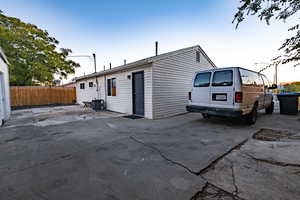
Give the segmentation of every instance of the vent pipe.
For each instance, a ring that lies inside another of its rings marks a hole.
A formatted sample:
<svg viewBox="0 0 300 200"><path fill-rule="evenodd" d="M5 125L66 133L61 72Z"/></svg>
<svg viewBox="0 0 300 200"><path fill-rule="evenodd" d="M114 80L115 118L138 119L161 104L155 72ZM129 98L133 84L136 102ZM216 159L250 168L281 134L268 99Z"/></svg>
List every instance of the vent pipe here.
<svg viewBox="0 0 300 200"><path fill-rule="evenodd" d="M158 41L156 41L155 44L155 56L159 55L158 54Z"/></svg>
<svg viewBox="0 0 300 200"><path fill-rule="evenodd" d="M111 63L109 63L109 66L111 70Z"/></svg>
<svg viewBox="0 0 300 200"><path fill-rule="evenodd" d="M96 55L97 54L93 53L94 65L95 74L97 72L96 63Z"/></svg>
<svg viewBox="0 0 300 200"><path fill-rule="evenodd" d="M124 59L124 65L126 65L126 59Z"/></svg>

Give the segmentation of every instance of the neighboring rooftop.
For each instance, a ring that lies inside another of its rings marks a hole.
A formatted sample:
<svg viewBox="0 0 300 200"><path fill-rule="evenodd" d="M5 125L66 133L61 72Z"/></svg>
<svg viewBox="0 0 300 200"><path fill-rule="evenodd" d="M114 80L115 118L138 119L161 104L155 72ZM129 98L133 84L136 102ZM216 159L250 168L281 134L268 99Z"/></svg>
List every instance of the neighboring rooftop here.
<svg viewBox="0 0 300 200"><path fill-rule="evenodd" d="M74 80L76 81L94 77L96 77L109 74L123 70L125 70L139 66L146 65L158 60L164 59L168 57L187 52L193 49L197 49L201 51L201 52L212 65L212 66L216 67L216 66L210 59L204 51L199 45L195 45L197 46L194 46L177 50L155 56L150 57L146 58L133 62L127 64L112 68L107 70L94 73L78 77L77 76Z"/></svg>

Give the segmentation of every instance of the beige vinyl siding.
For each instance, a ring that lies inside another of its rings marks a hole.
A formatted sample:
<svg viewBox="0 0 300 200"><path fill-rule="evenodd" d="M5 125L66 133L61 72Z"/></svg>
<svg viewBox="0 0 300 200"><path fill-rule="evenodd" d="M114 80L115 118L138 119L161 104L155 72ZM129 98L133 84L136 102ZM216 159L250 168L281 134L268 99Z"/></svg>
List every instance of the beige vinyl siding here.
<svg viewBox="0 0 300 200"><path fill-rule="evenodd" d="M94 78L89 79L83 80L76 82L76 93L77 103L83 104L81 103L85 102L89 102L95 99L97 99L97 95L98 97L96 90L96 79ZM80 84L83 83L85 84L85 89L80 89ZM90 88L89 86L89 82L93 82L93 84L94 86Z"/></svg>
<svg viewBox="0 0 300 200"><path fill-rule="evenodd" d="M199 71L213 68L213 66L206 58L201 52L200 55L200 62L196 62L196 49L193 49L190 51L182 53L157 61L153 63L153 115L154 119L167 117L179 114L186 112L185 107L187 103L188 97L188 93L191 89L191 83L195 72Z"/></svg>
<svg viewBox="0 0 300 200"><path fill-rule="evenodd" d="M106 75L106 79L116 78L116 96L107 96L107 109L112 111L129 114L132 114L133 108L132 101L132 73L142 71L144 71L144 83L145 105L145 118L152 119L152 69L151 64L147 64L149 65L140 66L136 68L112 73L113 74ZM77 95L77 99L78 103L82 103L84 101L90 101L95 99L98 95L100 99L105 99L105 86L107 83L105 85L104 74L103 76L97 77L99 86L99 91L97 95L96 91L96 87L92 89L88 88L88 82L93 81L96 85L95 78L88 79L80 81L77 81L76 86ZM80 90L80 83L85 82L85 90ZM131 78L128 80L128 74Z"/></svg>
<svg viewBox="0 0 300 200"><path fill-rule="evenodd" d="M147 65L147 66L132 70L124 72L115 73L107 76L107 79L112 78L116 78L116 96L108 96L107 99L107 109L114 111L123 113L132 114L133 108L132 95L132 73L135 72L144 71L144 88L145 100L145 118L153 119L152 118L152 70L151 65ZM130 75L131 76L130 80L128 79L128 75Z"/></svg>
<svg viewBox="0 0 300 200"><path fill-rule="evenodd" d="M78 79L76 82L77 95L78 103L82 103L82 101L90 101L96 98L105 99L105 88L107 81L104 81L104 77L106 73L106 80L110 78L116 78L116 96L107 96L107 109L121 113L132 114L133 109L132 92L132 72L144 71L145 107L145 118L153 119L167 117L186 112L185 107L187 103L188 93L191 89L192 84L191 83L195 72L202 70L210 69L214 67L214 65L202 50L200 46L194 46L141 60L127 65L117 67L107 71L94 74ZM96 88L90 89L88 87L88 83L91 79L95 82L95 76L97 76L100 90L99 94L96 93ZM81 82L85 82L86 86L85 90L80 90L79 87ZM196 52L200 51L200 62L196 62ZM129 74L131 78L128 79Z"/></svg>

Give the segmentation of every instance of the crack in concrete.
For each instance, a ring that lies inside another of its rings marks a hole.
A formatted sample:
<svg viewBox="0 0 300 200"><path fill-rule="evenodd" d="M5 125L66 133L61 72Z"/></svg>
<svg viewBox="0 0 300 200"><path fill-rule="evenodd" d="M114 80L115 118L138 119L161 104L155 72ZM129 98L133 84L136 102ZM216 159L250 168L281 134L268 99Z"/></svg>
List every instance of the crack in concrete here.
<svg viewBox="0 0 300 200"><path fill-rule="evenodd" d="M15 141L20 139L21 138L17 136L9 139L4 140L4 143L7 143Z"/></svg>
<svg viewBox="0 0 300 200"><path fill-rule="evenodd" d="M300 167L300 164L294 163L288 163L272 160L265 159L259 158L257 158L247 153L243 152L243 154L254 160L258 162L261 162L273 165L284 167Z"/></svg>
<svg viewBox="0 0 300 200"><path fill-rule="evenodd" d="M299 171L293 172L293 174L300 174L300 169Z"/></svg>
<svg viewBox="0 0 300 200"><path fill-rule="evenodd" d="M194 194L190 199L191 200L197 200L198 198L199 197L206 191L209 186L209 182L206 182L204 186L203 186L201 190Z"/></svg>
<svg viewBox="0 0 300 200"><path fill-rule="evenodd" d="M190 199L191 200L195 200L202 199L200 200L223 199L224 196L227 200L229 196L232 200L243 200L243 199L232 193L226 191L219 187L208 182L206 182L206 183L202 188L202 189L193 195Z"/></svg>
<svg viewBox="0 0 300 200"><path fill-rule="evenodd" d="M47 197L45 192L39 191L32 191L34 195L43 200L49 200L49 198Z"/></svg>
<svg viewBox="0 0 300 200"><path fill-rule="evenodd" d="M223 154L209 164L209 165L198 172L195 172L183 164L173 160L169 158L162 152L157 148L151 145L145 143L137 139L133 136L130 136L130 139L151 149L159 154L162 158L169 162L173 164L181 167L188 171L188 172L197 176L199 176L206 181L205 185L203 186L201 190L195 193L190 199L193 200L198 200L196 199L210 196L208 197L216 197L219 199L223 197L228 196L232 198L234 200L243 200L243 199L237 196L238 192L238 188L235 184L235 176L233 173L233 180L235 188L235 191L232 193L229 192L224 190L217 186L211 183L204 177L202 175L208 171L213 167L223 158L229 154L234 150L241 148L248 140L248 139L243 140L243 141L236 145L228 151ZM208 187L213 188L214 188L215 192L216 193L211 193L207 192Z"/></svg>
<svg viewBox="0 0 300 200"><path fill-rule="evenodd" d="M214 160L208 165L197 173L197 175L202 177L206 182L206 184L202 189L194 195L192 196L191 200L195 200L199 198L204 199L205 197L221 199L223 197L228 196L230 197L234 200L244 200L238 196L239 190L236 184L236 180L233 165L231 161L231 166L232 174L233 184L235 188L235 191L231 193L211 183L205 178L204 179L203 174L207 173L209 171L214 168L219 161L224 158L228 155L233 151L241 148L248 140L247 138L236 145L220 156ZM209 193L205 191L208 187L209 185L217 189L218 190L215 194Z"/></svg>
<svg viewBox="0 0 300 200"><path fill-rule="evenodd" d="M71 154L66 154L62 155L54 159L47 161L42 161L38 163L19 169L8 172L6 175L11 175L31 169L41 166L43 166L51 164L62 161L69 160L73 158Z"/></svg>
<svg viewBox="0 0 300 200"><path fill-rule="evenodd" d="M218 157L214 160L208 165L202 169L198 172L197 171L197 175L202 175L206 173L212 169L214 169L215 165L222 159L232 152L233 151L241 148L248 140L249 139L246 139L236 145L220 156Z"/></svg>
<svg viewBox="0 0 300 200"><path fill-rule="evenodd" d="M234 170L234 166L232 161L228 159L225 160L228 160L230 163L230 165L232 177L233 187L234 185L235 191L233 193L234 195L238 195L239 191L238 187L236 183L236 179Z"/></svg>
<svg viewBox="0 0 300 200"><path fill-rule="evenodd" d="M141 144L151 149L156 152L164 159L169 162L173 164L181 167L188 171L190 173L196 175L198 175L197 172L195 172L183 164L179 162L173 160L169 158L161 151L157 148L151 145L145 143L139 140L132 136L129 137L136 142Z"/></svg>

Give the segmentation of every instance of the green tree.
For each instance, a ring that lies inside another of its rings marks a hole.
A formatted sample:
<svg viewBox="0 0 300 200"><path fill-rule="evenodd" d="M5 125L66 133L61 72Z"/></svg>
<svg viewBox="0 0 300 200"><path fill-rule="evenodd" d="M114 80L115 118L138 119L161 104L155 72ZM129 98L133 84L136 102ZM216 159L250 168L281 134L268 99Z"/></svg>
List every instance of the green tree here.
<svg viewBox="0 0 300 200"><path fill-rule="evenodd" d="M18 86L31 85L52 85L55 75L57 75L61 78L67 78L67 75L75 72L75 68L80 65L66 58L72 50L63 48L57 51L57 46L59 43L54 37L50 37L47 31L39 29L36 25L22 22L20 19L4 15L0 9L0 45L3 49L9 61L10 83L12 85Z"/></svg>
<svg viewBox="0 0 300 200"><path fill-rule="evenodd" d="M273 19L280 20L284 22L291 17L296 15L300 9L300 0L240 0L241 5L238 10L234 17L233 23L236 23L236 29L238 26L248 15L257 15L260 20L264 20L270 26L270 20ZM295 24L294 26L289 28L288 31L292 31L295 32L293 36L285 40L279 49L279 50L283 50L283 54L273 60L275 64L281 64L279 63L285 64L290 62L297 63L293 66L299 65L300 55L300 32L299 28L300 28L299 24Z"/></svg>

